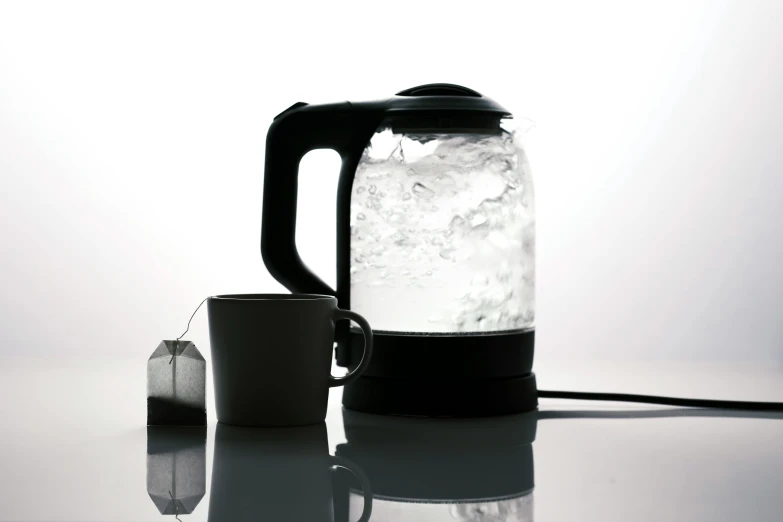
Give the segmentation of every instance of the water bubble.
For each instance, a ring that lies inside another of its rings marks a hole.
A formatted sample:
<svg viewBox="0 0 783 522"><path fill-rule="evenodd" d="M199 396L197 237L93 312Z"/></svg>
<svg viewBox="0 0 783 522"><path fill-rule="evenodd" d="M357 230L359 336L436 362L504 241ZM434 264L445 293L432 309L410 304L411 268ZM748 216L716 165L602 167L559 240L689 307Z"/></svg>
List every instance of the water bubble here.
<svg viewBox="0 0 783 522"><path fill-rule="evenodd" d="M388 271L384 271L380 273L380 278L384 279L388 277L389 273Z"/></svg>
<svg viewBox="0 0 783 522"><path fill-rule="evenodd" d="M388 178L390 174L390 172L386 171L378 170L380 171L371 171L369 172L365 175L366 179L377 180L381 179Z"/></svg>
<svg viewBox="0 0 783 522"><path fill-rule="evenodd" d="M412 188L413 193L419 197L425 199L431 199L436 193L431 189L419 182L415 182Z"/></svg>
<svg viewBox="0 0 783 522"><path fill-rule="evenodd" d="M448 186L452 186L456 184L456 182L451 176L444 174L438 176L434 179L441 185Z"/></svg>
<svg viewBox="0 0 783 522"><path fill-rule="evenodd" d="M359 220L363 220L367 218L366 217L365 214L361 213L360 213L355 217Z"/></svg>
<svg viewBox="0 0 783 522"><path fill-rule="evenodd" d="M366 188L367 187L361 186L357 188L356 192L357 194L361 194L361 193L365 192Z"/></svg>
<svg viewBox="0 0 783 522"><path fill-rule="evenodd" d="M393 159L399 162L405 162L405 156L403 148L403 143L404 139L400 139L400 140L396 148L392 152L389 157L390 160Z"/></svg>
<svg viewBox="0 0 783 522"><path fill-rule="evenodd" d="M363 263L365 260L364 256L360 254L356 254L354 258L354 261L358 263Z"/></svg>
<svg viewBox="0 0 783 522"><path fill-rule="evenodd" d="M369 194L374 195L376 194L377 190L377 189L376 185L371 185L368 190Z"/></svg>
<svg viewBox="0 0 783 522"><path fill-rule="evenodd" d="M451 221L449 226L452 228L461 228L465 223L465 219L460 216L455 216Z"/></svg>
<svg viewBox="0 0 783 522"><path fill-rule="evenodd" d="M451 259L454 253L454 249L445 249L439 252L439 256L444 259L447 260Z"/></svg>
<svg viewBox="0 0 783 522"><path fill-rule="evenodd" d="M476 214L471 220L471 227L475 228L479 227L483 225L487 222L487 217L482 214Z"/></svg>
<svg viewBox="0 0 783 522"><path fill-rule="evenodd" d="M411 194L407 192L403 194L402 199L408 201L406 200L410 200L412 196L411 195Z"/></svg>
<svg viewBox="0 0 783 522"><path fill-rule="evenodd" d="M507 157L497 156L491 157L489 159L489 168L495 172L502 173L512 171L514 166L511 159Z"/></svg>
<svg viewBox="0 0 783 522"><path fill-rule="evenodd" d="M485 274L481 274L483 275L478 275L473 277L470 283L474 286L488 286L490 282L490 277Z"/></svg>
<svg viewBox="0 0 783 522"><path fill-rule="evenodd" d="M407 235L404 233L399 231L394 234L393 233L392 239L395 245L399 246L403 246L409 244L409 239Z"/></svg>
<svg viewBox="0 0 783 522"><path fill-rule="evenodd" d="M424 273L428 276L430 276L434 273L433 272L432 270L428 270Z"/></svg>
<svg viewBox="0 0 783 522"><path fill-rule="evenodd" d="M432 238L431 243L433 245L441 245L443 244L443 240L441 237L437 236L436 236Z"/></svg>
<svg viewBox="0 0 783 522"><path fill-rule="evenodd" d="M353 265L350 269L350 273L353 274L357 273L359 271L358 267L354 266Z"/></svg>

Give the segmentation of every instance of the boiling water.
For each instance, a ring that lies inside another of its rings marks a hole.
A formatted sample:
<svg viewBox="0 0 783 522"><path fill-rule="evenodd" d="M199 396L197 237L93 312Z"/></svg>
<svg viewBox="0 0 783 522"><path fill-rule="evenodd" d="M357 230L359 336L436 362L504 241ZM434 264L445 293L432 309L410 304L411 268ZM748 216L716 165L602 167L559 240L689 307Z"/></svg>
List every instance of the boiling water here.
<svg viewBox="0 0 783 522"><path fill-rule="evenodd" d="M396 134L387 129L375 134L365 152L356 172L351 198L351 308L365 316L375 330L430 333L449 332L482 332L521 329L532 326L534 319L534 223L532 182L526 155L513 134L505 131L501 135L458 134L417 136Z"/></svg>

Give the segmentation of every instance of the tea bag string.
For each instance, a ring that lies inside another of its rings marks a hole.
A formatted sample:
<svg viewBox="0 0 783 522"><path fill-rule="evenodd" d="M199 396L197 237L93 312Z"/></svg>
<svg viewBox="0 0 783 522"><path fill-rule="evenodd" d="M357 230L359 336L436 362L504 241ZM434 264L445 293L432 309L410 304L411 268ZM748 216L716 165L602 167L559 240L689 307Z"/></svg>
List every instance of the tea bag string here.
<svg viewBox="0 0 783 522"><path fill-rule="evenodd" d="M175 517L175 519L181 522L181 519L179 519L178 506L170 490L169 489L169 493L173 503L174 503Z"/></svg>
<svg viewBox="0 0 783 522"><path fill-rule="evenodd" d="M208 296L202 300L193 313L188 321L186 329L180 336L176 338L175 345L175 350L174 352L176 355L176 349L178 348L178 344L181 338L185 336L189 330L191 322L194 317L203 304L207 300L213 296ZM169 364L171 364L174 359L174 354L173 354Z"/></svg>

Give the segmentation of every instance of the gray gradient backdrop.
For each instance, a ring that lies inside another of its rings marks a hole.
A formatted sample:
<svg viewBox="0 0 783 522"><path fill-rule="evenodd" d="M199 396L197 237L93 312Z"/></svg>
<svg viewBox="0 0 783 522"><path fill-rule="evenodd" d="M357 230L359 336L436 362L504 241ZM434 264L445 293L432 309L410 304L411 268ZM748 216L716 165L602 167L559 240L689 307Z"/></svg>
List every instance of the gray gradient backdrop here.
<svg viewBox="0 0 783 522"><path fill-rule="evenodd" d="M528 141L537 190L538 242L538 359L711 360L783 363L783 232L783 35L783 3L775 0L615 2L470 2L465 10L450 2L292 2L204 8L189 2L2 2L0 11L0 354L48 354L146 357L162 338L177 337L201 298L216 293L283 290L263 268L258 248L265 132L273 116L296 101L319 102L380 97L423 82L444 81L468 85L537 123ZM304 259L328 281L334 282L334 199L337 163L336 154L320 150L303 160L298 241ZM189 336L207 353L206 314L202 310Z"/></svg>

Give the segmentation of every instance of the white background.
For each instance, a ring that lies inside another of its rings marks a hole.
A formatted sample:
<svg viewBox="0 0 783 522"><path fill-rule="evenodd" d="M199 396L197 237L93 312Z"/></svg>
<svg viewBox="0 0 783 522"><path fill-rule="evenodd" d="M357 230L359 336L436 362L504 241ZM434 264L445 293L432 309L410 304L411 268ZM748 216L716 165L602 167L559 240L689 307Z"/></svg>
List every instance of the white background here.
<svg viewBox="0 0 783 522"><path fill-rule="evenodd" d="M195 306L209 294L283 290L264 269L259 251L265 132L273 116L296 101L322 102L379 98L418 84L451 81L477 90L536 123L529 147L537 194L537 359L714 360L783 364L783 203L783 36L783 3L775 0L614 2L368 1L359 2L257 2L250 4L179 2L1 2L0 20L0 354L123 355L144 361L161 339L179 336ZM338 158L322 150L303 160L298 241L304 260L329 283L334 281L334 198ZM189 335L208 357L206 315L202 309Z"/></svg>
<svg viewBox="0 0 783 522"><path fill-rule="evenodd" d="M454 82L478 90L537 124L528 142L537 195L538 238L536 371L541 388L653 393L711 398L783 401L783 151L783 0L463 1L259 1L245 4L156 1L0 1L0 398L0 517L4 520L161 520L145 489L145 362L160 340L180 335L193 309L207 294L283 290L263 268L259 248L265 134L272 117L296 101L317 102L380 98L425 82ZM539 422L535 453L535 520L778 520L780 512L781 423L769 418L721 418L713 418L548 420ZM334 198L337 169L336 154L322 151L304 158L298 243L304 259L328 282L334 283ZM338 389L332 389L327 422L331 450L345 441ZM200 311L188 336L210 360L206 312ZM215 423L214 402L208 379L207 477L210 484ZM210 491L189 520L207 520ZM553 401L543 400L542 411L552 411Z"/></svg>

